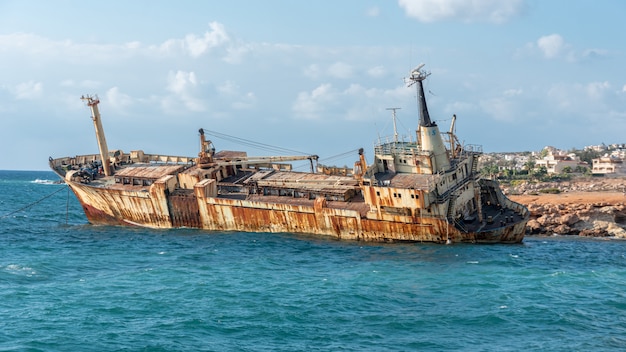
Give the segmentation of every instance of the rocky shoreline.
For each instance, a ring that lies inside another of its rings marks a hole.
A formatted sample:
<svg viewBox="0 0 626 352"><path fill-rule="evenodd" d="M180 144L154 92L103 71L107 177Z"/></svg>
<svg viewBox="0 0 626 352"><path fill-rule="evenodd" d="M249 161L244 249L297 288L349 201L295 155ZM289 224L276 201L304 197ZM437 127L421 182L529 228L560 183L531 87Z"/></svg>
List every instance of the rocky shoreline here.
<svg viewBox="0 0 626 352"><path fill-rule="evenodd" d="M527 235L569 235L593 237L605 237L626 238L626 178L580 178L574 180L562 182L532 183L525 183L514 186L503 185L503 191L513 200L527 206L531 213L530 219L526 228Z"/></svg>

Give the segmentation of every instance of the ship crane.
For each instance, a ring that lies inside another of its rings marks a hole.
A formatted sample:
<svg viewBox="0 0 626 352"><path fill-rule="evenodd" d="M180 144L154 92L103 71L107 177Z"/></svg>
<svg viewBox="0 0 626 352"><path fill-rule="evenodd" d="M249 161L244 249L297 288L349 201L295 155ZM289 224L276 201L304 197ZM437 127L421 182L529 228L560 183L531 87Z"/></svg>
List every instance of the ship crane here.
<svg viewBox="0 0 626 352"><path fill-rule="evenodd" d="M110 163L109 153L105 136L98 107L98 105L100 102L97 96L85 96L81 96L81 100L86 101L86 103L90 108L92 113L91 117L93 121L102 164L103 171L106 177L112 174Z"/></svg>
<svg viewBox="0 0 626 352"><path fill-rule="evenodd" d="M200 139L200 151L198 155L197 163L200 168L208 168L212 166L213 162L213 156L215 153L215 148L210 140L206 140L204 131L203 127L199 129Z"/></svg>
<svg viewBox="0 0 626 352"><path fill-rule="evenodd" d="M462 150L462 146L455 133L456 119L457 119L456 114L453 114L449 132L445 132L448 136L448 142L450 146L450 151L452 159L453 158L457 158Z"/></svg>

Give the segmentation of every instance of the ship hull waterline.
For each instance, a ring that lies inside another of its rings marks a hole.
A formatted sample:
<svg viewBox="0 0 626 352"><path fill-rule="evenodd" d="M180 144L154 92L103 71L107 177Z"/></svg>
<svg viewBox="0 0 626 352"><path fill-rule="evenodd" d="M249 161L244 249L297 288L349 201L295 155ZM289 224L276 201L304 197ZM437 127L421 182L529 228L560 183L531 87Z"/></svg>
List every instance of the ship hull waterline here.
<svg viewBox="0 0 626 352"><path fill-rule="evenodd" d="M212 231L260 232L279 233L296 233L312 235L341 240L348 240L372 242L421 242L444 243L497 243L510 244L522 242L526 228L526 221L520 221L485 231L471 232L462 232L444 218L422 217L418 219L407 217L402 221L390 221L365 218L358 211L331 207L321 202L312 201L310 205L296 205L214 197L209 197L203 194L203 187L196 187L192 195L179 196L168 194L164 185L155 182L148 190L133 191L101 188L66 179L65 181L77 197L89 222L94 225L133 226L159 229L182 228L193 228Z"/></svg>

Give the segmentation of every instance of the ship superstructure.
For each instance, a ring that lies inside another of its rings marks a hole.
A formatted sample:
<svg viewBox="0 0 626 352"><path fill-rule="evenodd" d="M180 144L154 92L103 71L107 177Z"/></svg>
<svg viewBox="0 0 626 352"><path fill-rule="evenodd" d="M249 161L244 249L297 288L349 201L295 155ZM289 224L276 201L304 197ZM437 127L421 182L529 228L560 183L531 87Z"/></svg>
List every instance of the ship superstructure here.
<svg viewBox="0 0 626 352"><path fill-rule="evenodd" d="M60 175L76 194L89 221L94 224L127 225L160 228L186 227L222 231L274 232L305 233L343 239L370 241L393 241L517 243L522 241L530 212L522 205L511 201L501 191L496 181L480 178L476 165L482 152L479 146L459 144L454 132L455 116L445 140L436 123L430 119L422 82L429 75L421 65L409 73L407 84L416 87L420 110L416 141L399 141L396 133L393 139L375 144L373 164L368 165L362 148L352 170L319 165L317 155L253 157L238 151L216 151L212 142L206 139L204 130L200 128L200 151L197 157L187 157L147 154L139 149L126 154L118 150L108 151L100 116L97 97L83 97L92 112L100 153L49 160L51 168ZM310 172L294 171L289 161L309 160Z"/></svg>

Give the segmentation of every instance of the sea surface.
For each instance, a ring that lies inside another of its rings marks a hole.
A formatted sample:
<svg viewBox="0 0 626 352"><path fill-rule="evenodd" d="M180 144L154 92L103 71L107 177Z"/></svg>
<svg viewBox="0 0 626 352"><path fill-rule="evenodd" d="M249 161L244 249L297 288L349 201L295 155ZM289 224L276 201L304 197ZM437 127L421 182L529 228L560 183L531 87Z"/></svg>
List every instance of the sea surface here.
<svg viewBox="0 0 626 352"><path fill-rule="evenodd" d="M0 351L523 351L601 351L626 349L626 241L569 237L527 237L521 245L367 244L289 234L210 232L189 229L167 230L97 226L89 225L74 195L50 172L0 171Z"/></svg>

